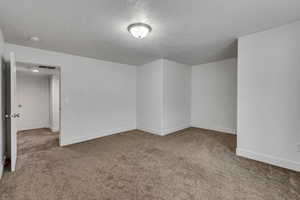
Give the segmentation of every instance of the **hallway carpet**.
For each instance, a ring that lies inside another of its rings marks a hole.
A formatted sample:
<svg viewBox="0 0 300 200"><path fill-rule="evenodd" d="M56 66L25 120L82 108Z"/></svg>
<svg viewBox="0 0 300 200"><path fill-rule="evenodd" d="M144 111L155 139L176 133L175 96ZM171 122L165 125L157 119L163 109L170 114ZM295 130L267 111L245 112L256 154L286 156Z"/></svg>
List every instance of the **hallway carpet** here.
<svg viewBox="0 0 300 200"><path fill-rule="evenodd" d="M101 138L78 144L58 148L58 135L45 130L23 133L19 135L19 155L17 165L17 170L14 174L6 172L0 183L0 200L7 200L300 200L300 173L295 172L235 156L235 149L236 137L232 135L194 128L190 128L164 137L154 135L140 131L131 131Z"/></svg>

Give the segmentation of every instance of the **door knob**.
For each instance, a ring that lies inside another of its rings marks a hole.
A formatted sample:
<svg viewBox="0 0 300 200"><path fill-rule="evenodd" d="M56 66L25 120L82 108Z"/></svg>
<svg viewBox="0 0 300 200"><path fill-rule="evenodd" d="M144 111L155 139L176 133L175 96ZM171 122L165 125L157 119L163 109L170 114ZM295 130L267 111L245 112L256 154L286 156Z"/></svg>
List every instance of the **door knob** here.
<svg viewBox="0 0 300 200"><path fill-rule="evenodd" d="M5 118L20 118L20 113L15 113L13 114L5 114Z"/></svg>

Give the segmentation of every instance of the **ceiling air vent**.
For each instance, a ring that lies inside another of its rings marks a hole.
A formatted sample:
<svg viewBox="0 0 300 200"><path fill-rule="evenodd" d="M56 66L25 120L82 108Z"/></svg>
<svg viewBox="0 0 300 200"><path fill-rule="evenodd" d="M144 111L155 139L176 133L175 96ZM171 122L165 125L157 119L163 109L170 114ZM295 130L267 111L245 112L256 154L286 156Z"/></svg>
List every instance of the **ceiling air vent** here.
<svg viewBox="0 0 300 200"><path fill-rule="evenodd" d="M38 66L38 68L47 69L52 69L52 70L56 69L56 67L50 66L46 66L40 65L42 66Z"/></svg>

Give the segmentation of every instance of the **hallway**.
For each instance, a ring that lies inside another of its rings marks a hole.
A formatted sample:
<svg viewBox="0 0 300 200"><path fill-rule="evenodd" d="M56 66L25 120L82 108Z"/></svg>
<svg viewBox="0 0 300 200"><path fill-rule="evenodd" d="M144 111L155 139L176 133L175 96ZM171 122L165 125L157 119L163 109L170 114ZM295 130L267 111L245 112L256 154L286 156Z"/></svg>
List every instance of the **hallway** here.
<svg viewBox="0 0 300 200"><path fill-rule="evenodd" d="M23 131L19 131L18 133L18 137L17 142L18 140L18 147L17 145L18 151L18 156L25 155L23 154L28 154L39 151L47 150L54 147L58 147L59 145L59 135L60 134L51 132L50 129L45 128L41 129L36 129Z"/></svg>

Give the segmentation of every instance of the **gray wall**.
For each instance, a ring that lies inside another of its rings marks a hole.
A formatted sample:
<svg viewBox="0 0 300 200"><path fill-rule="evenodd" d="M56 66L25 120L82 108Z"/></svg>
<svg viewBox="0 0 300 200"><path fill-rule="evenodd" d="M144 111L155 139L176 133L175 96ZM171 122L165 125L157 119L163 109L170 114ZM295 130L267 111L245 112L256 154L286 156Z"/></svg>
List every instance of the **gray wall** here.
<svg viewBox="0 0 300 200"><path fill-rule="evenodd" d="M63 145L84 141L128 130L136 129L136 66L115 63L61 53L31 48L10 44L6 44L6 51L14 51L16 54L16 60L20 62L41 64L61 67L61 97L62 101L60 142Z"/></svg>
<svg viewBox="0 0 300 200"><path fill-rule="evenodd" d="M288 25L243 37L239 39L238 50L238 135L237 152L239 155L284 167L300 171L300 89L300 22L296 22Z"/></svg>
<svg viewBox="0 0 300 200"><path fill-rule="evenodd" d="M161 59L150 63L137 67L137 128L141 130L147 131L156 134L161 135L163 131L163 60Z"/></svg>
<svg viewBox="0 0 300 200"><path fill-rule="evenodd" d="M164 59L163 62L163 134L165 135L186 128L190 127L190 81L191 67L184 64L179 63L172 61Z"/></svg>
<svg viewBox="0 0 300 200"><path fill-rule="evenodd" d="M190 117L190 66L189 66L165 59L161 59L150 63L137 67L137 128L149 132L160 135L165 135L189 127Z"/></svg>
<svg viewBox="0 0 300 200"><path fill-rule="evenodd" d="M204 128L231 133L236 133L237 105L237 63L236 59L227 59L222 61L193 66L192 67L191 96L191 125L194 127Z"/></svg>

